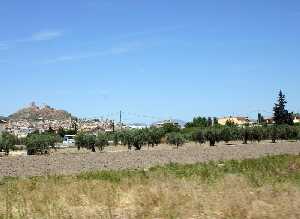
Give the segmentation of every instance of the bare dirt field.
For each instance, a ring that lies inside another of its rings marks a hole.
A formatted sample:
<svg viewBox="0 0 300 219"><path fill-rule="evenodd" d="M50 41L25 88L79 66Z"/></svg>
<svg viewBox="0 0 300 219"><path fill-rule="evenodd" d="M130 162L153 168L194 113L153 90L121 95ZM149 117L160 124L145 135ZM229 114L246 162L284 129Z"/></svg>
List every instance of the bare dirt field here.
<svg viewBox="0 0 300 219"><path fill-rule="evenodd" d="M61 149L46 156L20 156L0 157L0 177L9 176L22 176L57 175L67 175L79 173L83 171L109 170L130 169L146 169L153 166L171 163L181 163L185 164L211 161L236 159L237 160L249 158L256 158L267 155L290 154L300 154L300 142L281 142L274 144L267 142L263 142L260 144L250 144L244 145L240 143L235 143L235 145L230 145L220 144L214 147L210 147L206 145L199 145L192 143L186 144L178 149L168 145L162 145L152 148L145 147L140 151L128 151L126 147L122 146L111 146L106 148L104 152L99 152L93 153L86 150L82 150L78 152L76 148Z"/></svg>

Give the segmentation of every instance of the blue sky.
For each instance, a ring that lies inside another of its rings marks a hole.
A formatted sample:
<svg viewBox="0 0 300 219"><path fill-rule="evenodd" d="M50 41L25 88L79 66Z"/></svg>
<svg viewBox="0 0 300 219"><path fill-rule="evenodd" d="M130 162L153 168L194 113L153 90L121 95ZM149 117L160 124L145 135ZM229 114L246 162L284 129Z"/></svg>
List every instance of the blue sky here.
<svg viewBox="0 0 300 219"><path fill-rule="evenodd" d="M147 115L159 118L176 118L188 120L194 116L255 115L257 110L270 114L279 89L283 89L288 98L288 108L293 111L300 111L299 93L300 69L300 2L289 0L250 0L212 0L208 1L192 0L187 1L177 0L110 0L79 0L23 1L12 0L0 2L0 69L1 81L0 96L1 100L0 115L7 115L33 101L45 103L58 108L67 110L80 117L106 116L116 117L116 111L123 110L125 119L129 121L143 121L148 119L129 114Z"/></svg>

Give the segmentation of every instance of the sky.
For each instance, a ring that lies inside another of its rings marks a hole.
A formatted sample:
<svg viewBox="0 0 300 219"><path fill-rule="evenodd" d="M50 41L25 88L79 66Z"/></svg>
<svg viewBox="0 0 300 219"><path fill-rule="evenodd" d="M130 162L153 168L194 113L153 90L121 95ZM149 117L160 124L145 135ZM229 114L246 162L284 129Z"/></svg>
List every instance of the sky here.
<svg viewBox="0 0 300 219"><path fill-rule="evenodd" d="M8 115L34 101L40 104L47 104L60 109L64 109L79 117L97 117L118 118L118 111L122 110L124 119L131 122L172 118L190 120L195 116L212 116L241 115L254 117L259 111L266 115L271 115L273 106L280 88L286 94L288 102L287 108L291 111L300 111L299 91L300 73L300 0L211 0L207 1L195 0L184 1L180 0L60 0L43 1L37 0L10 0L0 2L0 74L1 78L0 93L0 115Z"/></svg>

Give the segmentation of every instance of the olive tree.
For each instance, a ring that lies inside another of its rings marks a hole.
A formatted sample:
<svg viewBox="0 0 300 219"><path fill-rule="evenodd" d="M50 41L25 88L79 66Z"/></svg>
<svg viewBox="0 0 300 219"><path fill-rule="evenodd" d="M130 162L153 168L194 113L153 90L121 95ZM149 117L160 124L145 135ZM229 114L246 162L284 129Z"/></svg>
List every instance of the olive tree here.
<svg viewBox="0 0 300 219"><path fill-rule="evenodd" d="M75 137L75 143L79 151L81 147L86 148L92 151L92 152L96 152L95 145L96 147L96 137L95 135L83 133L81 132L82 133L78 133Z"/></svg>
<svg viewBox="0 0 300 219"><path fill-rule="evenodd" d="M250 129L249 127L245 127L241 129L241 134L240 136L243 142L243 144L248 144L248 140L249 141L251 137Z"/></svg>
<svg viewBox="0 0 300 219"><path fill-rule="evenodd" d="M209 141L210 146L215 146L215 143L220 141L220 137L221 137L220 133L220 129L218 128L210 127L212 128L208 128L205 133L205 137L207 141Z"/></svg>
<svg viewBox="0 0 300 219"><path fill-rule="evenodd" d="M192 134L192 137L193 141L197 142L201 144L205 143L206 142L205 135L204 131L201 129L200 129L196 131Z"/></svg>
<svg viewBox="0 0 300 219"><path fill-rule="evenodd" d="M279 135L278 131L279 133L277 125L272 125L272 126L268 128L269 137L272 141L272 143L276 143L277 139L278 140Z"/></svg>
<svg viewBox="0 0 300 219"><path fill-rule="evenodd" d="M58 136L51 134L30 134L32 135L28 135L25 141L27 152L28 155L43 154L48 154L49 152L50 147L55 148L55 143L59 141L59 140Z"/></svg>
<svg viewBox="0 0 300 219"><path fill-rule="evenodd" d="M232 129L233 128L228 127L224 127L223 129L222 127L221 134L221 141L222 139L225 143L229 143L228 142L233 140Z"/></svg>
<svg viewBox="0 0 300 219"><path fill-rule="evenodd" d="M163 138L164 134L163 130L159 128L152 127L148 129L144 129L144 133L149 147L150 144L153 148L156 144L157 145L161 142L162 136Z"/></svg>
<svg viewBox="0 0 300 219"><path fill-rule="evenodd" d="M9 152L13 147L16 143L17 140L15 136L11 134L10 134L7 132L2 132L4 133L0 133L0 152L4 152L6 154L4 155L9 155Z"/></svg>
<svg viewBox="0 0 300 219"><path fill-rule="evenodd" d="M255 127L251 129L251 139L253 139L253 140L258 142L258 143L263 140L265 136L264 133L264 129L261 127Z"/></svg>
<svg viewBox="0 0 300 219"><path fill-rule="evenodd" d="M133 142L131 142L133 146L134 146L136 150L141 150L142 146L146 144L147 142L146 136L144 131L142 130L133 130L131 134L131 141Z"/></svg>
<svg viewBox="0 0 300 219"><path fill-rule="evenodd" d="M97 137L96 138L96 143L95 143L97 147L98 147L100 151L103 151L105 146L108 146L109 144L108 140L108 136L104 133L98 133Z"/></svg>
<svg viewBox="0 0 300 219"><path fill-rule="evenodd" d="M183 135L181 133L177 132L170 132L172 133L168 133L166 136L167 143L173 145L177 146L177 149L184 144L185 140Z"/></svg>

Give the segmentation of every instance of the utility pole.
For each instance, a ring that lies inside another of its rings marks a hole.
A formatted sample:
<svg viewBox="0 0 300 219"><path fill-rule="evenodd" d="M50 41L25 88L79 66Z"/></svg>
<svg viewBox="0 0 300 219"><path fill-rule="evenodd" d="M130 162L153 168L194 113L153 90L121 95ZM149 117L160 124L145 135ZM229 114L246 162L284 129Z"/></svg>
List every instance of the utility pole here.
<svg viewBox="0 0 300 219"><path fill-rule="evenodd" d="M115 131L115 124L114 120L111 120L112 124L112 129L114 133Z"/></svg>
<svg viewBox="0 0 300 219"><path fill-rule="evenodd" d="M122 111L120 111L120 125L122 131Z"/></svg>

